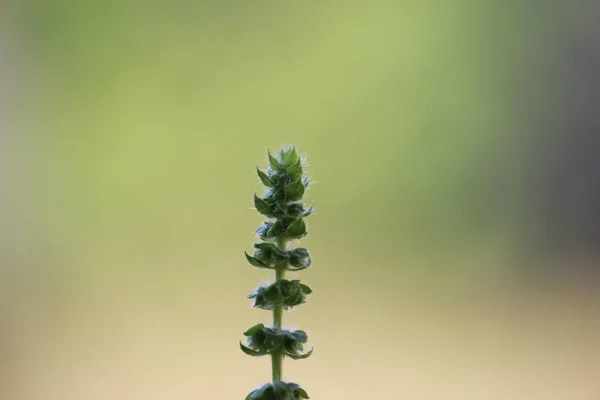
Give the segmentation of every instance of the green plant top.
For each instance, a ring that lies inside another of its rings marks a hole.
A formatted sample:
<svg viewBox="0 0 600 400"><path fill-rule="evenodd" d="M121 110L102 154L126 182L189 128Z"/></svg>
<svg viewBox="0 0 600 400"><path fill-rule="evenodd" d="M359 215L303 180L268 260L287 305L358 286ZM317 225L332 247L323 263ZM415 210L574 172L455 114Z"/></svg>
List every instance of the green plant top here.
<svg viewBox="0 0 600 400"><path fill-rule="evenodd" d="M284 357L295 359L307 358L313 351L304 352L304 345L307 341L307 333L301 330L282 330L282 321L283 311L306 302L306 298L313 290L298 280L285 280L285 271L299 271L310 267L312 260L306 248L288 248L290 241L302 238L307 234L304 218L313 213L313 207L306 208L302 200L310 181L303 173L304 161L293 146L283 146L274 157L268 152L268 167L265 173L257 167L257 175L266 188L264 196L254 195L254 204L257 211L269 219L260 225L256 232L261 241L254 243L254 255L245 254L247 261L254 267L275 270L275 281L269 285L257 287L248 297L253 300L253 307L273 311L273 327L267 327L262 323L254 326L245 331L247 345L239 343L243 352L254 357L270 355L272 362L272 381L253 391L247 395L246 400L297 400L309 398L305 390L295 383L282 381L282 366Z"/></svg>

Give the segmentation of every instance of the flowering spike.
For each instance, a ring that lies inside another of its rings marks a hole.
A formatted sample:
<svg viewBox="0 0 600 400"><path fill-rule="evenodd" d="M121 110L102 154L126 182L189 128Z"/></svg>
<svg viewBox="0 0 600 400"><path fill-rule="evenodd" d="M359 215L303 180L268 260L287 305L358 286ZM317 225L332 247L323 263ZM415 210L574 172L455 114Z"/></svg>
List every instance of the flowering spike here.
<svg viewBox="0 0 600 400"><path fill-rule="evenodd" d="M285 356L296 360L309 357L313 350L304 352L304 345L308 339L306 332L299 330L282 330L282 319L283 311L305 303L307 296L312 293L312 289L298 280L288 280L284 279L286 271L298 271L311 267L312 259L306 248L288 248L288 241L306 236L307 232L304 218L313 213L313 206L307 207L301 201L310 182L309 178L303 175L303 158L299 156L294 146L284 146L274 156L268 151L268 166L266 174L257 167L257 174L261 181L267 188L264 197L254 196L254 205L258 212L269 219L261 224L256 232L261 241L254 243L254 255L245 254L247 262L255 267L275 270L275 281L269 285L257 287L248 297L253 300L253 307L273 311L273 327L267 327L263 324L258 324L248 329L244 334L247 345L240 343L240 347L243 352L254 357L270 355L272 362L272 382L262 386L247 395L246 400L301 400L309 398L305 390L295 383L282 381L282 363Z"/></svg>

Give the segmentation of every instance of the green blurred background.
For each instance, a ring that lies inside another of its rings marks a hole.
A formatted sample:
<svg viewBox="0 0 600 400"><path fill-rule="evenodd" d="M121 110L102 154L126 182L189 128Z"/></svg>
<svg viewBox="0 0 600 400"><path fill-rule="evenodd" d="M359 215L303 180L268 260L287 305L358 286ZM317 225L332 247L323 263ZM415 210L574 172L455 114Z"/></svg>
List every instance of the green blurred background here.
<svg viewBox="0 0 600 400"><path fill-rule="evenodd" d="M0 212L0 398L10 400L240 399L270 377L268 359L251 359L240 352L237 344L247 326L271 318L267 312L250 309L245 295L270 275L247 266L242 251L250 249L260 218L251 208L252 192L261 190L253 169L265 163L266 149L293 142L310 159L309 173L316 182L307 195L318 211L309 219L309 237L302 242L314 253L314 266L300 276L316 289L309 303L284 316L289 326L305 328L316 351L309 360L285 363L285 378L302 383L313 399L597 400L599 393L600 352L597 278L600 192L598 188L599 126L595 113L599 52L598 5L575 2L569 6L523 2L311 1L305 2L8 0L0 16L0 144L2 197Z"/></svg>

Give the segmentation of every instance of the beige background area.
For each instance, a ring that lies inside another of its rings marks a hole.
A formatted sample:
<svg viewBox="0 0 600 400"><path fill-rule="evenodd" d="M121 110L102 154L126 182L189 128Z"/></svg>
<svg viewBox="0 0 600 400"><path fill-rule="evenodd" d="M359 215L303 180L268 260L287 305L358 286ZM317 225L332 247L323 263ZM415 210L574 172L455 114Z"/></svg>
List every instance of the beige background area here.
<svg viewBox="0 0 600 400"><path fill-rule="evenodd" d="M316 277L327 273L316 268L309 280L317 289L311 303L285 316L289 326L307 328L316 353L303 362L286 361L285 376L303 384L313 398L435 399L441 396L451 399L595 399L600 389L596 378L600 365L597 334L600 322L596 312L598 300L564 293L559 297L547 294L525 299L491 298L487 295L468 293L468 303L456 300L457 295L437 296L435 301L395 293L383 294L368 286L355 298L342 290L333 288L333 280ZM149 399L242 398L248 390L265 381L269 375L270 362L266 359L254 359L244 356L237 347L241 329L269 318L259 311L249 310L239 294L243 286L236 283L221 290L212 289L221 281L212 278L211 284L181 285L168 289L158 284L137 293L119 292L81 295L77 305L53 304L32 304L21 309L17 324L18 334L12 343L15 354L16 380L8 383L15 399ZM357 290L357 284L347 285L347 291ZM194 292L207 290L202 296Z"/></svg>

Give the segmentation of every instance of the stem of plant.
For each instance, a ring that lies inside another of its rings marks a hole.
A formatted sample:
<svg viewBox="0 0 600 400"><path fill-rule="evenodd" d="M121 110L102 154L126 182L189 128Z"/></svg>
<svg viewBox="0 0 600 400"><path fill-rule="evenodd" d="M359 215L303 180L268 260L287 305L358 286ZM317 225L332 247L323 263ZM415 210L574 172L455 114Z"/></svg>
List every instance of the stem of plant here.
<svg viewBox="0 0 600 400"><path fill-rule="evenodd" d="M310 178L304 174L305 159L299 156L294 146L283 146L275 156L268 152L268 167L266 173L257 168L257 175L266 188L262 198L254 193L254 205L256 210L267 219L258 228L256 232L260 241L253 244L254 249L253 256L245 252L246 259L251 266L264 269L272 269L275 273L275 281L267 285L261 285L247 296L253 300L253 307L273 311L273 325L268 327L261 323L254 325L245 331L247 345L240 343L241 350L246 354L253 357L270 356L272 361L272 381L252 391L246 396L246 400L296 400L309 399L307 392L296 383L282 381L283 360L288 357L295 360L306 359L312 354L312 349L306 352L303 347L308 339L307 333L299 329L286 330L282 328L283 312L306 302L306 297L312 293L312 289L298 279L288 280L284 278L287 270L294 272L304 270L312 265L312 259L306 247L289 248L289 241L304 238L307 234L305 220L314 210L312 206L308 207L301 201L310 182Z"/></svg>
<svg viewBox="0 0 600 400"><path fill-rule="evenodd" d="M283 359L283 355L280 351L271 355L272 359L272 381L274 382L282 380ZM280 304L273 307L273 327L276 329L282 329L283 305ZM276 266L275 273L276 282L283 280L285 276L285 271L287 267L287 263L282 263ZM277 245L280 250L285 251L286 249L286 239L280 236L277 240Z"/></svg>

